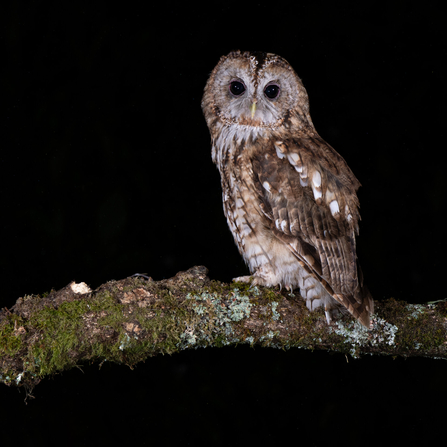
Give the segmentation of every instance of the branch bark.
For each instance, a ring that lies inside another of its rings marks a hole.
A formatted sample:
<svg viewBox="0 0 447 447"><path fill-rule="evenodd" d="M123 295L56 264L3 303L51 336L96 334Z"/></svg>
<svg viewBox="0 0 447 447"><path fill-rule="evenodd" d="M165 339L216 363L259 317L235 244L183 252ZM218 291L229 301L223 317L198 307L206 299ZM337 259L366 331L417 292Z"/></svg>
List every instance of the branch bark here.
<svg viewBox="0 0 447 447"><path fill-rule="evenodd" d="M329 326L322 311L309 312L299 295L275 288L252 287L241 283L227 284L208 280L206 267L199 266L179 273L171 279L156 281L135 277L109 282L92 291L87 285L72 283L62 289L43 296L33 295L19 298L13 308L0 311L0 380L7 385L26 386L30 390L44 378L83 363L111 361L132 366L148 357L160 354L172 354L181 350L202 347L218 347L243 343L283 349L293 348L322 349L343 352L357 358L364 353L400 356L422 356L447 359L447 303L443 301L421 305L412 305L392 299L377 303L372 329L368 331L350 318L344 316Z"/></svg>

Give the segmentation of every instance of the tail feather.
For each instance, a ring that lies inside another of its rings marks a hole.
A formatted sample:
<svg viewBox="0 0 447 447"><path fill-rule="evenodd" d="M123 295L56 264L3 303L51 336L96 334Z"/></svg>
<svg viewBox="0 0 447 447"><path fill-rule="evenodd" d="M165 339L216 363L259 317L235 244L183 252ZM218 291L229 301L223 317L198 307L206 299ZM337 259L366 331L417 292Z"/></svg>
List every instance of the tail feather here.
<svg viewBox="0 0 447 447"><path fill-rule="evenodd" d="M370 328L370 317L374 311L374 301L368 289L364 285L359 291L360 296L355 299L353 295L348 295L334 294L334 298L344 307L349 311L349 313L359 321L368 329Z"/></svg>

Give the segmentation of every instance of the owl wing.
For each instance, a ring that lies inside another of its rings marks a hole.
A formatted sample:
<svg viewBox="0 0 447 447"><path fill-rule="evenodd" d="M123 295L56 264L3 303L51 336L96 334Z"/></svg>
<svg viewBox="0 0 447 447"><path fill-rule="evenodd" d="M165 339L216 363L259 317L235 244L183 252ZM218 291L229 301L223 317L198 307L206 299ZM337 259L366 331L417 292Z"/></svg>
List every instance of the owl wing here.
<svg viewBox="0 0 447 447"><path fill-rule="evenodd" d="M330 294L353 314L356 318L365 313L364 304L372 312L373 301L367 290L362 287L361 273L357 264L355 238L360 217L358 210L359 204L356 192L360 184L342 157L317 134L300 136L299 138L275 142L266 152L258 153L252 157L253 173L260 205L260 210L268 219L274 235L289 246L301 265L310 273L316 276Z"/></svg>

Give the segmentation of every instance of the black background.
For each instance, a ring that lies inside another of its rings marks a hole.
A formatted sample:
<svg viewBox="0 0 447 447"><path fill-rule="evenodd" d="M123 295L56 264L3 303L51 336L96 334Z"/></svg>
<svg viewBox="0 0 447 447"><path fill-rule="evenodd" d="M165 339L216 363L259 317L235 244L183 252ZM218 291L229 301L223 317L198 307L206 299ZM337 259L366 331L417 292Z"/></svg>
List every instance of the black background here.
<svg viewBox="0 0 447 447"><path fill-rule="evenodd" d="M1 19L3 53L1 70L3 135L1 155L2 239L0 255L2 278L1 307L12 306L19 296L61 288L73 280L95 286L142 271L159 280L196 265L207 265L211 278L227 281L247 272L223 217L219 174L211 161L209 133L199 105L207 77L221 56L234 49L269 51L287 58L302 79L310 98L311 115L318 132L344 157L363 185L359 192L362 219L358 250L366 281L376 300L392 297L415 303L445 298L445 222L447 181L444 132L447 115L445 17L438 2L407 2L343 3L338 2L228 3L217 6L173 2L121 4L98 2L11 2ZM305 445L322 445L325 438L342 440L347 444L376 442L391 430L398 439L431 439L445 415L437 407L447 397L444 383L447 367L440 360L369 358L347 361L344 356L320 352L280 351L242 348L203 350L150 359L132 371L119 365L85 366L41 383L25 406L23 392L3 387L0 391L0 413L5 441L20 441L18 445L136 442L142 445L195 445L201 440L212 445L229 445L261 439L276 444L281 436L292 435L295 443L310 435ZM56 429L64 429L64 441L55 438ZM27 430L12 430L15 423Z"/></svg>

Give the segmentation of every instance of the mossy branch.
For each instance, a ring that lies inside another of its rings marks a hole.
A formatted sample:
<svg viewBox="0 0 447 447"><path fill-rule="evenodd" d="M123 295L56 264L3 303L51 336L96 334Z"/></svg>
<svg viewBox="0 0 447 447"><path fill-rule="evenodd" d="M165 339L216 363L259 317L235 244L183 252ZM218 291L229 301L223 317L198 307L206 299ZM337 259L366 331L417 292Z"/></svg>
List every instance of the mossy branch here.
<svg viewBox="0 0 447 447"><path fill-rule="evenodd" d="M206 267L200 266L179 273L171 279L159 281L135 277L109 282L92 291L84 283L78 284L72 283L58 291L53 291L45 296L27 296L20 298L10 310L4 309L0 314L0 380L7 385L34 387L43 378L85 362L98 362L111 361L131 366L156 354L172 354L181 350L202 347L218 347L243 343L283 349L296 348L333 350L357 357L364 353L400 356L423 356L447 359L447 302L420 305L411 305L391 299L383 302L376 302L376 313L373 319L374 326L369 332L351 318L343 317L328 327L322 311L309 312L301 298L284 290L255 287L240 283L227 284L208 280Z"/></svg>

